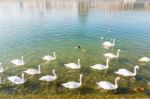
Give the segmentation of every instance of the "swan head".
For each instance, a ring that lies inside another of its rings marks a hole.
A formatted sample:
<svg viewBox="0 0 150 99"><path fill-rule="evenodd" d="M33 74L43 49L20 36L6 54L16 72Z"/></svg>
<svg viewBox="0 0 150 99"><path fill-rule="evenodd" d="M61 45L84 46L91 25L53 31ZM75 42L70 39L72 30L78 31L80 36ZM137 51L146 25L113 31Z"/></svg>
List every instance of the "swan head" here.
<svg viewBox="0 0 150 99"><path fill-rule="evenodd" d="M138 70L139 70L139 66L137 65L134 67Z"/></svg>
<svg viewBox="0 0 150 99"><path fill-rule="evenodd" d="M106 61L107 61L108 64L110 61L110 59L108 57Z"/></svg>
<svg viewBox="0 0 150 99"><path fill-rule="evenodd" d="M52 72L55 73L55 69L53 69Z"/></svg>
<svg viewBox="0 0 150 99"><path fill-rule="evenodd" d="M54 50L53 54L56 54Z"/></svg>
<svg viewBox="0 0 150 99"><path fill-rule="evenodd" d="M117 39L113 39L114 44L116 40Z"/></svg>
<svg viewBox="0 0 150 99"><path fill-rule="evenodd" d="M115 82L115 88L119 88L118 87L117 81L120 80L120 77L116 77Z"/></svg>
<svg viewBox="0 0 150 99"><path fill-rule="evenodd" d="M2 66L2 63L0 63L0 66Z"/></svg>
<svg viewBox="0 0 150 99"><path fill-rule="evenodd" d="M118 53L119 52L122 50L118 49Z"/></svg>
<svg viewBox="0 0 150 99"><path fill-rule="evenodd" d="M78 59L78 63L80 63L80 60L82 59Z"/></svg>
<svg viewBox="0 0 150 99"><path fill-rule="evenodd" d="M120 77L116 77L116 81L121 79L120 78Z"/></svg>
<svg viewBox="0 0 150 99"><path fill-rule="evenodd" d="M80 77L83 77L83 74L80 74Z"/></svg>

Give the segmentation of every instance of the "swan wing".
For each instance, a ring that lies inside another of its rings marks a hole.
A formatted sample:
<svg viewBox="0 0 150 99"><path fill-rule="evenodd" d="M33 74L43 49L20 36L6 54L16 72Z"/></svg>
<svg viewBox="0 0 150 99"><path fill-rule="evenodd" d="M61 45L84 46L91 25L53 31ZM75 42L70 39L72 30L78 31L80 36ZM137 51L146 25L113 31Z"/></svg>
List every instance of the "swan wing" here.
<svg viewBox="0 0 150 99"><path fill-rule="evenodd" d="M116 58L117 56L112 53L105 53L104 56L108 58Z"/></svg>
<svg viewBox="0 0 150 99"><path fill-rule="evenodd" d="M19 59L15 59L10 62L13 63L15 65L19 66L20 65L24 65L24 61L23 61Z"/></svg>
<svg viewBox="0 0 150 99"><path fill-rule="evenodd" d="M11 77L7 77L9 81L10 80L12 82L14 82L16 78L17 79L20 77L14 76L9 76Z"/></svg>
<svg viewBox="0 0 150 99"><path fill-rule="evenodd" d="M47 81L52 81L56 79L56 77L49 75L47 75L42 77L38 80Z"/></svg>
<svg viewBox="0 0 150 99"><path fill-rule="evenodd" d="M94 69L102 70L107 68L105 65L101 64L97 64L90 67Z"/></svg>
<svg viewBox="0 0 150 99"><path fill-rule="evenodd" d="M120 69L114 73L125 76L132 76L133 74L133 73L126 69Z"/></svg>
<svg viewBox="0 0 150 99"><path fill-rule="evenodd" d="M12 83L17 84L23 84L25 82L24 79L21 78L17 76L10 76L12 77L7 77L9 81L10 80Z"/></svg>
<svg viewBox="0 0 150 99"><path fill-rule="evenodd" d="M35 69L29 69L23 72L26 72L24 73L31 74L39 74L40 73L39 70Z"/></svg>
<svg viewBox="0 0 150 99"><path fill-rule="evenodd" d="M64 64L66 67L76 69L81 67L77 64L73 63L67 63L69 64Z"/></svg>
<svg viewBox="0 0 150 99"><path fill-rule="evenodd" d="M108 46L112 45L112 43L108 41L106 41L102 44L105 46L106 45L107 46L108 44Z"/></svg>
<svg viewBox="0 0 150 99"><path fill-rule="evenodd" d="M47 55L43 57L43 60L48 60L48 61L56 59L55 58L55 57L48 55Z"/></svg>
<svg viewBox="0 0 150 99"><path fill-rule="evenodd" d="M138 60L141 62L150 62L150 58L146 57L143 57Z"/></svg>
<svg viewBox="0 0 150 99"><path fill-rule="evenodd" d="M98 86L102 88L107 90L111 90L116 89L114 84L111 83L107 81L100 81L98 84Z"/></svg>
<svg viewBox="0 0 150 99"><path fill-rule="evenodd" d="M80 87L80 83L72 81L67 83L62 84L62 86L66 87L67 88L72 89Z"/></svg>

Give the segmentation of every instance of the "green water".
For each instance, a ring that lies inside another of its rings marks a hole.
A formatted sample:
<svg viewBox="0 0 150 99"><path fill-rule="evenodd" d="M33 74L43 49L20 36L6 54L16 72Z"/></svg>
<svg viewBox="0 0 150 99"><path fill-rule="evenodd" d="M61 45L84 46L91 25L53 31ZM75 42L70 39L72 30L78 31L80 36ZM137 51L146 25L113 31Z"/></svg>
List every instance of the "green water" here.
<svg viewBox="0 0 150 99"><path fill-rule="evenodd" d="M113 83L116 76L113 72L120 68L126 68L132 71L135 65L140 65L140 70L138 71L137 80L133 83L129 83L128 79L120 81L119 84L121 91L119 89L118 93L123 94L125 89L125 93L131 95L138 93L130 93L131 89L141 86L147 90L141 94L148 95L150 91L147 81L150 81L149 72L150 68L148 63L146 64L142 64L138 62L138 58L145 56L150 57L150 7L146 8L144 5L145 2L138 2L138 0L132 4L117 3L122 7L114 8L115 4L109 2L99 1L71 1L65 0L60 1L58 0L54 1L50 0L40 1L30 1L26 0L21 2L15 1L0 1L0 60L7 69L8 70L0 75L4 79L8 76L16 75L20 76L23 71L29 68L35 68L41 63L42 74L35 76L30 76L26 75L28 81L26 85L21 87L19 93L23 92L36 94L40 93L44 94L49 93L58 94L60 93L65 94L66 90L60 86L60 84L71 80L79 81L79 74L82 73L84 74L83 81L83 86L79 89L74 92L70 91L69 93L75 94L79 94L80 91L83 94L99 94L100 92L97 88L96 82L103 80L107 80ZM111 52L116 53L117 49L121 49L119 60L111 61L109 69L106 71L93 71L89 66L99 63L105 64L105 57L102 55L107 52ZM43 88L46 84L42 82L38 81L38 78L46 74L51 74L51 70L55 68L58 75L58 80L51 83L50 93L47 88ZM81 69L76 71L76 70L73 71L65 68L63 64L71 62L76 62L80 58L81 60ZM17 68L9 61L15 58L19 58L23 55L26 63L26 66L18 67ZM105 49L102 47L102 43L107 40L111 40L111 38L117 38L116 46L111 49ZM41 59L44 55L51 54L54 50L56 53L57 59L52 62L45 62ZM1 93L8 93L10 94L16 92L17 89L8 82L8 86L1 89ZM80 45L82 50L73 48L73 47ZM98 38L104 36L104 41ZM102 96L108 93L101 92ZM87 50L83 53L82 49ZM134 7L129 7L132 5Z"/></svg>

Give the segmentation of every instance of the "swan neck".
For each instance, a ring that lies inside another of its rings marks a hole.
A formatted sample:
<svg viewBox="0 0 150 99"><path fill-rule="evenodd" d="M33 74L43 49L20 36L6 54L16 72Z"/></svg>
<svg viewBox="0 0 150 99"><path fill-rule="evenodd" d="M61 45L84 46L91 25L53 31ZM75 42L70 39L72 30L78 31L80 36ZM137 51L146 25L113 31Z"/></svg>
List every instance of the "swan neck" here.
<svg viewBox="0 0 150 99"><path fill-rule="evenodd" d="M119 57L119 55L120 51L118 49L117 53L117 57Z"/></svg>
<svg viewBox="0 0 150 99"><path fill-rule="evenodd" d="M22 61L24 61L23 56L21 58Z"/></svg>
<svg viewBox="0 0 150 99"><path fill-rule="evenodd" d="M109 65L109 60L107 58L106 63L107 68Z"/></svg>
<svg viewBox="0 0 150 99"><path fill-rule="evenodd" d="M115 44L115 39L113 39L113 47Z"/></svg>
<svg viewBox="0 0 150 99"><path fill-rule="evenodd" d="M138 74L137 73L137 67L135 67L134 70L134 75Z"/></svg>
<svg viewBox="0 0 150 99"><path fill-rule="evenodd" d="M80 67L80 60L78 60L78 64Z"/></svg>
<svg viewBox="0 0 150 99"><path fill-rule="evenodd" d="M56 56L55 51L53 54L56 59Z"/></svg>
<svg viewBox="0 0 150 99"><path fill-rule="evenodd" d="M80 86L82 83L82 75L80 75Z"/></svg>
<svg viewBox="0 0 150 99"><path fill-rule="evenodd" d="M40 64L38 68L39 74L41 71Z"/></svg>
<svg viewBox="0 0 150 99"><path fill-rule="evenodd" d="M24 81L25 77L24 79L24 74L22 74L22 78Z"/></svg>
<svg viewBox="0 0 150 99"><path fill-rule="evenodd" d="M54 72L56 71L53 71L54 77L57 77L56 73Z"/></svg>
<svg viewBox="0 0 150 99"><path fill-rule="evenodd" d="M118 80L120 80L116 78L115 81L115 86L117 89L118 85Z"/></svg>

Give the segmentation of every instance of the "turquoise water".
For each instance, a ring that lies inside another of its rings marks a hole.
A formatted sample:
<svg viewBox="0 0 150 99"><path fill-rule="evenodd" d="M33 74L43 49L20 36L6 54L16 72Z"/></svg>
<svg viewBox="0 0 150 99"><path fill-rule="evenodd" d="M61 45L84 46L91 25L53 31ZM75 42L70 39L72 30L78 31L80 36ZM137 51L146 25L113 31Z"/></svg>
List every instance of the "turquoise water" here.
<svg viewBox="0 0 150 99"><path fill-rule="evenodd" d="M75 72L76 76L72 77L67 77L61 81L77 80L80 72L86 75L85 80L89 81L92 76L90 75L97 75L96 73L92 74L93 73L89 66L93 65L97 63L105 63L105 59L103 54L107 52L111 52L116 53L117 49L121 49L120 57L118 61L112 61L110 65L110 71L115 71L120 68L129 68L132 72L135 65L140 65L139 76L147 80L150 80L149 66L150 64L140 64L138 61L139 58L145 56L150 57L150 9L143 6L145 2L135 2L132 4L122 4L121 2L119 8L114 8L115 4L107 2L100 4L105 1L73 1L51 1L39 1L35 2L26 0L21 2L1 1L0 8L0 60L7 69L6 73L0 75L4 78L11 75L20 75L20 72L30 67L35 67L39 64L43 65L42 66L43 73L42 75L51 73L52 68L56 68L57 72L64 75L73 75L74 73L67 72L63 74L60 70L65 71L70 71L63 66L64 63L72 62L76 62L78 58L81 58L82 69L76 73ZM117 38L116 46L110 50L102 48L102 42L107 40L111 40L111 38ZM97 81L104 80L113 81L116 76L114 74L108 77L108 75L102 72L102 77L97 76L90 84L94 83L91 87L95 87L95 82ZM15 67L9 61L15 58L19 58L23 55L26 63L24 67ZM54 51L56 52L57 60L53 62L46 63L40 58L45 55L50 54ZM81 49L85 49L87 51L78 50L73 47L80 45ZM104 41L98 38L104 36ZM85 86L89 86L87 82L85 81ZM133 4L133 8L129 7ZM98 3L96 4L94 6L94 2Z"/></svg>

